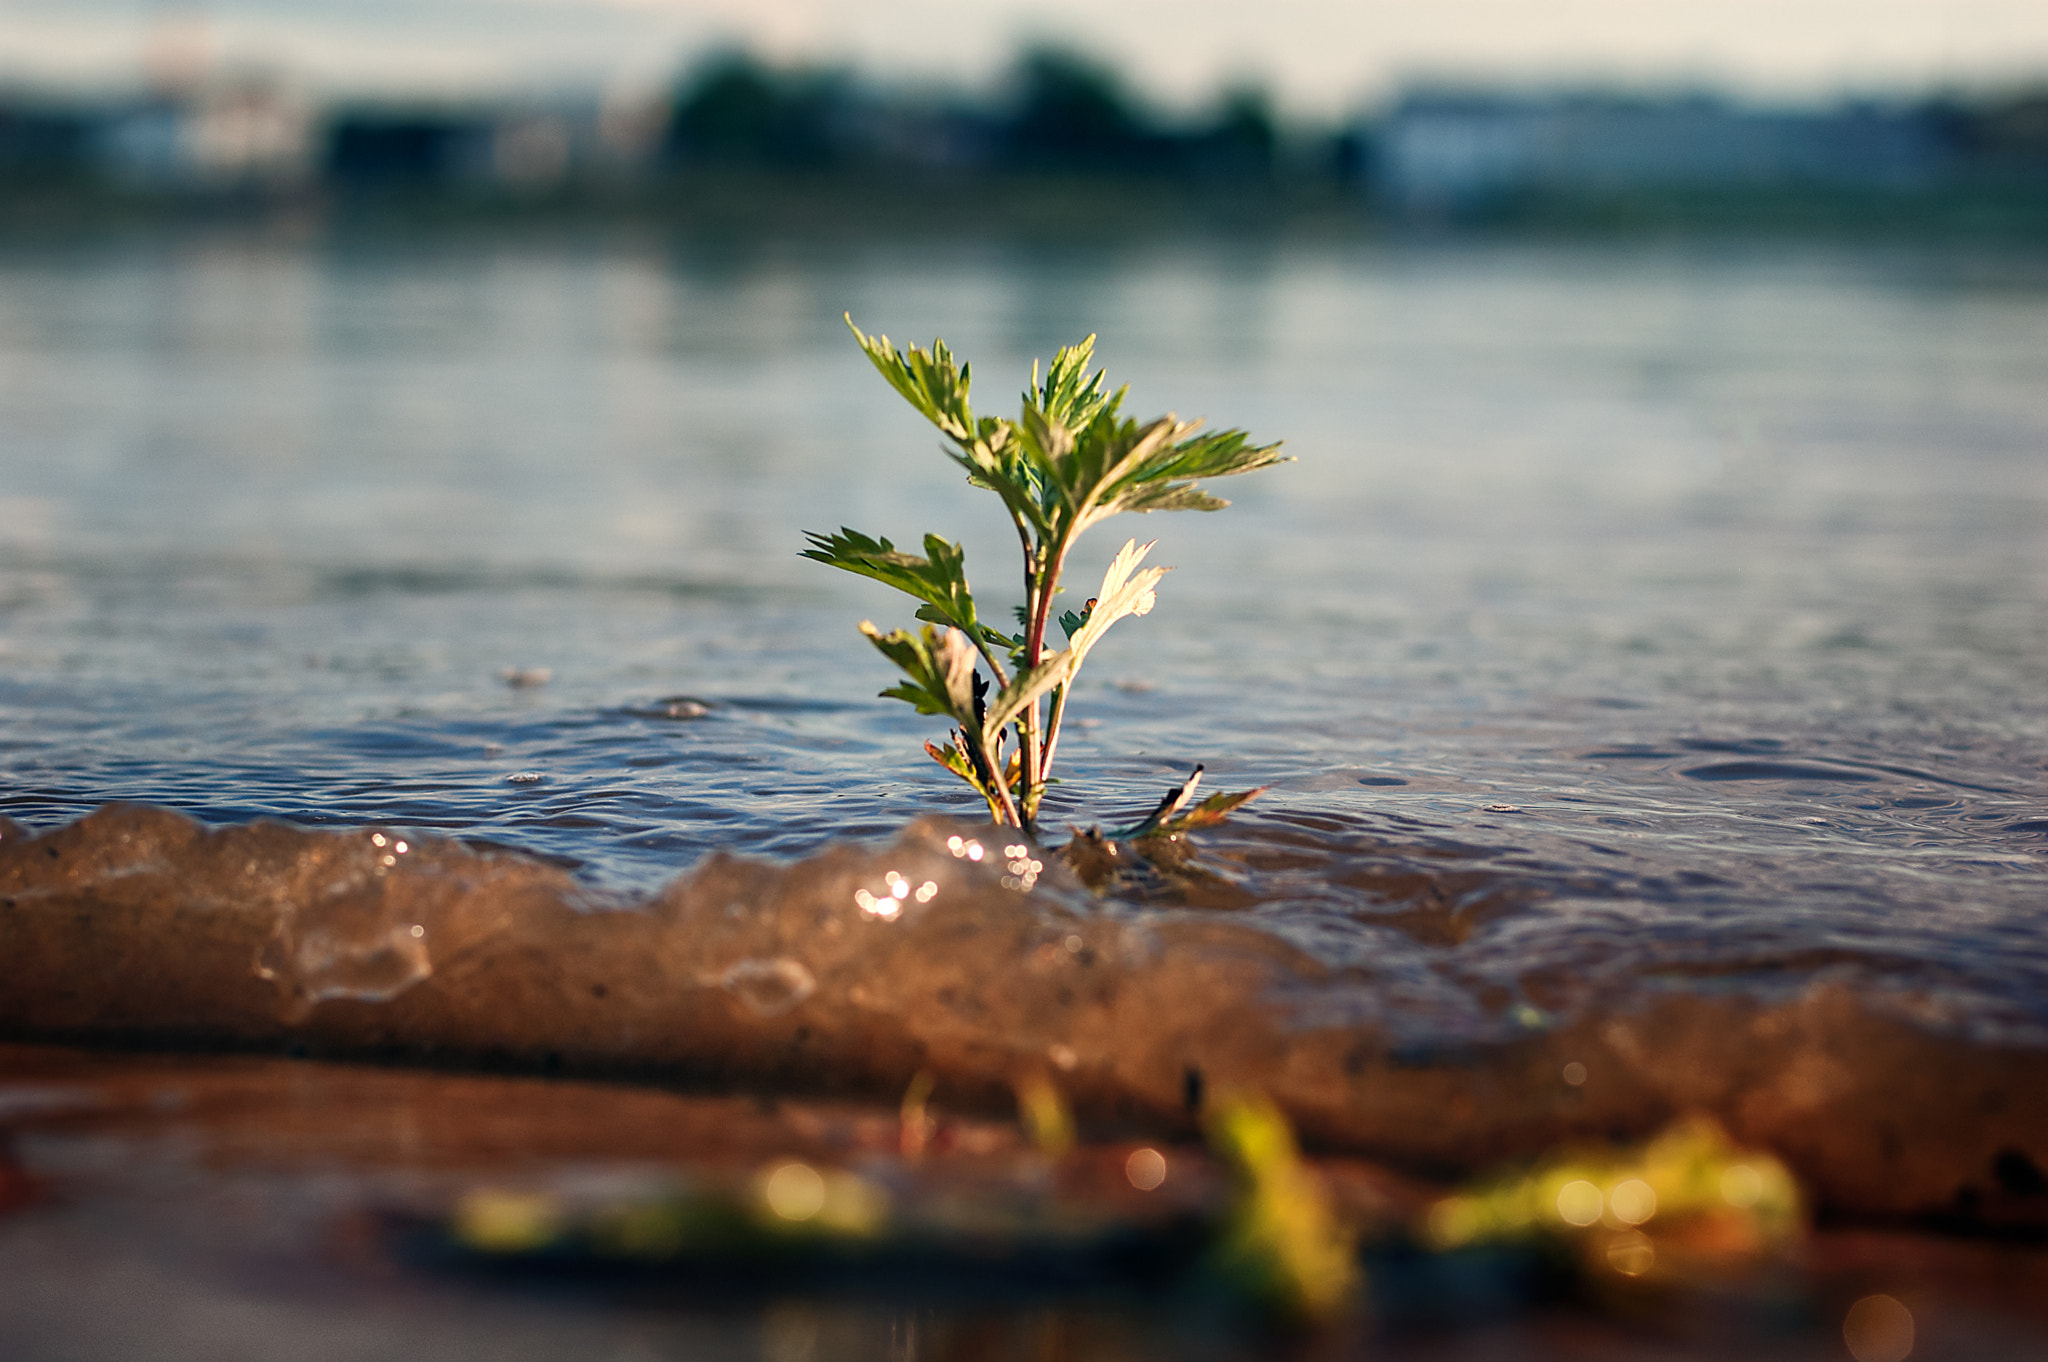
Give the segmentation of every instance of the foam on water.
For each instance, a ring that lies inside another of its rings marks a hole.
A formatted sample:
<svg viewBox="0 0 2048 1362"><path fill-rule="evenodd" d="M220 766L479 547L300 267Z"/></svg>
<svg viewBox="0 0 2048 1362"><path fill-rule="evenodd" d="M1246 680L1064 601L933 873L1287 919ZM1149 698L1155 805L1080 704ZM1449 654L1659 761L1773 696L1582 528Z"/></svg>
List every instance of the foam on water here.
<svg viewBox="0 0 2048 1362"><path fill-rule="evenodd" d="M164 811L119 807L37 838L11 834L0 847L0 945L11 965L0 1031L34 1037L218 1044L480 1061L760 1086L898 1093L919 1073L935 1076L959 1102L1001 1103L1014 1083L1052 1078L1091 1121L1184 1131L1220 1093L1266 1092L1317 1141L1432 1170L1467 1169L1580 1139L1647 1133L1681 1114L1709 1114L1746 1141L1775 1149L1836 1209L2034 1224L2048 1139L2048 1048L1970 1037L1882 1003L1838 957L1779 962L1767 988L1659 969L1671 934L1589 1000L1548 1012L1523 1001L1458 924L1461 910L1512 922L1546 891L1540 875L1465 867L1442 846L1381 847L1389 859L1415 857L1379 940L1409 950L1319 952L1316 933L1273 929L1253 914L1186 905L1175 884L1206 893L1221 861L1183 843L1087 885L996 830L923 822L880 851L842 847L785 867L716 855L646 903L599 902L557 867L432 839L397 857L389 833L317 833L264 824L210 832ZM1329 839L1294 835L1286 859L1332 881ZM1543 925L1524 922L1541 958Z"/></svg>

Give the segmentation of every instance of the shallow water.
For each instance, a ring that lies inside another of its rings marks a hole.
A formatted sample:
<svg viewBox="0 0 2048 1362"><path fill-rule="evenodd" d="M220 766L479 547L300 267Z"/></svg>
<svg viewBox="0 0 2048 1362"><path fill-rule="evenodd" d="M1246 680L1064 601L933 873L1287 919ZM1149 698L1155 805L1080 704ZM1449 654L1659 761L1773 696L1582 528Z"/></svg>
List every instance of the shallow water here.
<svg viewBox="0 0 2048 1362"><path fill-rule="evenodd" d="M161 803L209 821L392 826L491 841L550 857L603 889L650 890L717 848L795 859L849 839L876 843L922 812L972 813L971 797L917 752L935 725L873 695L891 678L851 624L908 618L888 591L798 560L802 529L962 534L985 601L1010 571L998 514L938 457L935 438L859 360L838 314L906 341L941 334L977 364L984 407L1005 407L1030 359L1090 331L1145 413L1170 407L1287 440L1300 462L1217 488L1239 503L1225 515L1130 519L1096 531L1084 573L1136 533L1176 565L1151 616L1119 626L1082 683L1048 825L1119 820L1201 761L1224 785L1271 787L1239 824L1206 837L1204 875L1126 887L1143 904L1225 909L1346 972L1376 1024L1427 1036L1592 1011L1649 987L1780 999L1827 981L1950 1035L2048 1041L2048 520L2048 267L2033 257L1840 249L1533 247L689 253L622 245L290 246L203 239L0 256L0 813L44 829L117 799Z"/></svg>

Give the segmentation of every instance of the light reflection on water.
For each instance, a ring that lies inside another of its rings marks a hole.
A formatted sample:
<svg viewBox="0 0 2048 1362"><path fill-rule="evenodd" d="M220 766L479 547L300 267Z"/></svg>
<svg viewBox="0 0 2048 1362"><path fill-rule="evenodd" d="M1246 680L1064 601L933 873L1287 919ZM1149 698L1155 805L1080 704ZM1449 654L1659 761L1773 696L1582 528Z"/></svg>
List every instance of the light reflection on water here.
<svg viewBox="0 0 2048 1362"><path fill-rule="evenodd" d="M982 593L1006 601L1006 531L856 353L839 313L907 342L941 333L977 365L984 405L1008 405L1031 358L1088 332L1143 414L1171 408L1287 440L1301 462L1218 489L1241 503L1224 516L1158 518L1161 607L1104 644L1077 703L1047 824L1123 820L1202 760L1216 786L1271 785L1202 881L1160 885L1156 900L1253 909L1333 963L1363 963L1393 940L1454 953L1461 987L1562 1005L1622 976L1796 981L1850 970L1942 1023L2048 1026L2048 942L2037 911L2048 854L2048 270L2037 260L1843 250L1421 249L812 255L705 261L628 248L279 249L204 243L0 257L0 812L44 826L114 799L150 800L218 821L258 817L441 830L526 847L611 884L655 885L717 846L790 857L978 802L917 751L933 724L873 696L890 678L851 625L906 616L886 591L798 561L802 529L962 533Z"/></svg>

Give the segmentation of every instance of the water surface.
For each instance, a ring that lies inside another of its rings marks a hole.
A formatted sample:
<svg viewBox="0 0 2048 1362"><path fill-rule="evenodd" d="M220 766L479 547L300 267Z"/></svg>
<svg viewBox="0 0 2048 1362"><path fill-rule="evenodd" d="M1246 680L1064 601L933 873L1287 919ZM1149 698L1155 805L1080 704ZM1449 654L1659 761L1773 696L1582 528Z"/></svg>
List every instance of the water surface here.
<svg viewBox="0 0 2048 1362"><path fill-rule="evenodd" d="M0 255L0 813L44 829L117 799L157 802L214 822L374 823L505 843L554 859L607 889L651 889L718 848L792 859L975 802L917 750L936 725L874 695L892 678L851 626L909 618L887 590L797 559L803 529L964 536L986 614L1007 609L1010 547L994 501L965 487L920 421L866 368L838 317L909 342L941 334L975 363L982 406L1006 411L1032 358L1088 333L1142 415L1172 409L1286 440L1299 462L1216 488L1239 503L1224 515L1127 518L1095 532L1078 571L1096 572L1128 533L1177 566L1152 615L1118 626L1078 689L1048 830L1135 812L1199 760L1223 783L1271 787L1236 828L1209 837L1205 878L1129 890L1154 908L1233 911L1362 980L1382 1017L1428 1028L1587 1008L1648 986L1779 995L1833 980L1946 1033L2048 1040L2048 520L2048 271L2037 258L1837 248L1455 247L697 254L623 245L292 246L206 240Z"/></svg>

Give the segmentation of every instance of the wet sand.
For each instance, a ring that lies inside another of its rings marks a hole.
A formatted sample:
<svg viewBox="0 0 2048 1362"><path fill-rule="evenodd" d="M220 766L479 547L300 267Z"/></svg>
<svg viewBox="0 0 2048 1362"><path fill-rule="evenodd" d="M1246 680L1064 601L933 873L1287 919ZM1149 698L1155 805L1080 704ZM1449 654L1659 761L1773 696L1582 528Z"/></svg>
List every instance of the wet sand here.
<svg viewBox="0 0 2048 1362"><path fill-rule="evenodd" d="M1647 1311L1594 1302L1470 1303L1454 1323L1382 1305L1380 1319L1341 1336L1291 1341L1193 1330L1162 1302L1078 1293L958 1294L911 1281L892 1291L693 1288L688 1275L501 1279L423 1265L389 1229L396 1217L434 1213L476 1187L543 1189L587 1197L671 1178L741 1176L779 1157L902 1170L897 1110L887 1105L683 1093L558 1079L460 1074L260 1057L144 1054L9 1043L0 1059L0 1342L11 1359L101 1358L656 1357L794 1359L1121 1359L1368 1355L1387 1358L1840 1358L1840 1322L1855 1301L1880 1292L1909 1305L1917 1336L1912 1357L2033 1358L2048 1321L2048 1254L2036 1246L1861 1228L1824 1228L1803 1246L1796 1285L1747 1299L1706 1292ZM938 1135L912 1174L931 1190L1044 1174L1014 1123L941 1113ZM1117 1185L1128 1142L1084 1144L1043 1188L1046 1196L1146 1213L1143 1195ZM1396 1203L1421 1185L1350 1160L1321 1160L1317 1168L1352 1203ZM1175 1175L1162 1190L1195 1202L1215 1191L1200 1149L1165 1145Z"/></svg>

